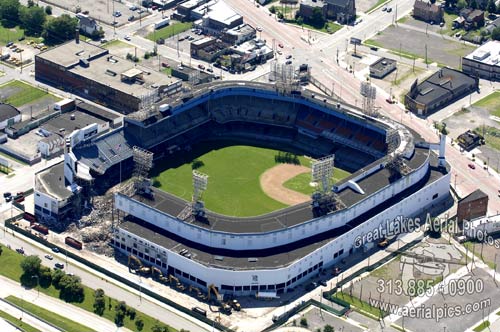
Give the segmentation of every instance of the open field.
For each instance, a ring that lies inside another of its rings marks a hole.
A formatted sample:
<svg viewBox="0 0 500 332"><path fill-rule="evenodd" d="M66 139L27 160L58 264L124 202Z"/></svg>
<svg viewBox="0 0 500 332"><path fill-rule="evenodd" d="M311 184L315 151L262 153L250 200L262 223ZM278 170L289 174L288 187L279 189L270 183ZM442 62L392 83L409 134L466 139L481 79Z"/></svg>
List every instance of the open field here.
<svg viewBox="0 0 500 332"><path fill-rule="evenodd" d="M500 129L495 128L495 127L486 126L482 126L474 129L474 131L484 136L485 141L487 146L488 146L498 151L500 151Z"/></svg>
<svg viewBox="0 0 500 332"><path fill-rule="evenodd" d="M500 91L496 91L474 103L473 106L480 107L487 109L491 114L495 116L500 117Z"/></svg>
<svg viewBox="0 0 500 332"><path fill-rule="evenodd" d="M26 311L39 317L60 328L65 331L93 332L94 330L87 327L55 313L47 310L43 308L21 299L13 296L9 296L5 299L12 303L22 308Z"/></svg>
<svg viewBox="0 0 500 332"><path fill-rule="evenodd" d="M4 98L6 103L10 104L16 107L19 107L49 95L48 93L44 91L21 81L15 80L0 86L0 98Z"/></svg>
<svg viewBox="0 0 500 332"><path fill-rule="evenodd" d="M153 41L157 40L161 38L166 39L173 36L183 32L192 28L192 23L190 22L176 22L162 28L149 33L146 37L148 39Z"/></svg>
<svg viewBox="0 0 500 332"><path fill-rule="evenodd" d="M19 319L12 316L0 310L0 317L9 322L15 326L22 331L29 332L42 332L28 324L24 323Z"/></svg>
<svg viewBox="0 0 500 332"><path fill-rule="evenodd" d="M303 173L296 176L292 178L284 183L284 187L304 194L308 195L312 194L315 188L310 185L311 181L311 176L310 172L308 173ZM334 175L331 183L335 183L349 176L351 173L335 167L334 171Z"/></svg>
<svg viewBox="0 0 500 332"><path fill-rule="evenodd" d="M2 275L16 281L20 281L22 273L20 266L23 256L14 251L4 247L2 247L3 250L0 256L0 266L3 266L0 270L0 275ZM84 285L84 300L80 303L73 303L71 304L90 312L94 312L93 303L94 305L94 289L91 288ZM102 317L114 322L115 312L114 308L119 301L104 295L106 306L104 311ZM151 331L152 327L158 324L164 327L164 324L159 323L153 318L138 311L137 310L136 319L141 318L144 323L144 331ZM59 291L52 284L48 287L37 286L40 292L55 298L59 298ZM126 316L124 320L124 326L131 330L135 330L135 321ZM174 332L175 330L171 327L169 327L169 332ZM80 331L78 330L67 330L70 331ZM111 307L107 306L111 302Z"/></svg>
<svg viewBox="0 0 500 332"><path fill-rule="evenodd" d="M179 160L178 165L170 165L166 163L157 169L167 169L158 173L155 178L155 185L164 190L187 200L191 200L193 191L192 186L192 169L195 168L199 171L209 175L207 190L203 196L206 207L211 210L223 214L237 216L250 216L264 214L287 206L270 198L262 190L259 180L260 175L277 164L274 157L279 154L276 150L247 146L231 146L218 149L211 144L199 144L189 153L183 153L175 159ZM309 166L309 161L300 156L298 160L301 165Z"/></svg>
<svg viewBox="0 0 500 332"><path fill-rule="evenodd" d="M16 42L17 42L20 37L24 36L24 30L18 26L11 28L6 28L0 24L0 46L2 46L11 41Z"/></svg>

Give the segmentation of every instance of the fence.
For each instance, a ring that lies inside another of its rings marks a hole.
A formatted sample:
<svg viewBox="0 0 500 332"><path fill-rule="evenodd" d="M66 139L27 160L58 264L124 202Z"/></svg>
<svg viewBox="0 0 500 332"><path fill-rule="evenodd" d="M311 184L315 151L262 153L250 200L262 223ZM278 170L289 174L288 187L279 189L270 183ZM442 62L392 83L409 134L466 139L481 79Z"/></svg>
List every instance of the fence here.
<svg viewBox="0 0 500 332"><path fill-rule="evenodd" d="M160 295L131 281L125 277L112 272L69 251L62 247L53 244L42 238L40 238L28 231L17 226L18 225L13 224L14 218L10 218L5 221L5 226L21 234L50 248L58 247L62 254L64 254L73 259L91 268L92 269L104 274L113 279L147 295L178 310L222 331L233 332L233 330L226 327L215 321L203 316L196 314L189 309L184 307L179 304Z"/></svg>

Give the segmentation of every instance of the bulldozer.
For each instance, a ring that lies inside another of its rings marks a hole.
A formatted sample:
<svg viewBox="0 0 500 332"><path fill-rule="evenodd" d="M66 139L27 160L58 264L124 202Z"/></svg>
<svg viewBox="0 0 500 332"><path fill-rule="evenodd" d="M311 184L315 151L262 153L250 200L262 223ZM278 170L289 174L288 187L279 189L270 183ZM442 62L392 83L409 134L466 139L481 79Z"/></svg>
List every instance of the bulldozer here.
<svg viewBox="0 0 500 332"><path fill-rule="evenodd" d="M162 280L160 279L164 276L163 275L160 269L155 267L152 267L152 275L155 280Z"/></svg>
<svg viewBox="0 0 500 332"><path fill-rule="evenodd" d="M229 304L223 303L219 306L219 311L222 313L229 315L232 313L232 308Z"/></svg>
<svg viewBox="0 0 500 332"><path fill-rule="evenodd" d="M204 300L206 299L206 296L196 287L192 285L190 285L189 288L189 292L196 293L196 295L199 299Z"/></svg>
<svg viewBox="0 0 500 332"><path fill-rule="evenodd" d="M241 306L239 302L235 299L232 300L227 303L236 311L240 311L241 310Z"/></svg>
<svg viewBox="0 0 500 332"><path fill-rule="evenodd" d="M143 266L141 261L136 257L132 255L129 255L128 258L128 266L129 270L136 272L138 270Z"/></svg>
<svg viewBox="0 0 500 332"><path fill-rule="evenodd" d="M146 267L144 266L140 268L135 272L137 272L142 275L144 276L148 276L150 275L152 270L151 269L150 267Z"/></svg>
<svg viewBox="0 0 500 332"><path fill-rule="evenodd" d="M169 281L171 285L172 288L174 284L176 288L181 291L184 291L186 288L179 280L178 278L170 274L169 277Z"/></svg>

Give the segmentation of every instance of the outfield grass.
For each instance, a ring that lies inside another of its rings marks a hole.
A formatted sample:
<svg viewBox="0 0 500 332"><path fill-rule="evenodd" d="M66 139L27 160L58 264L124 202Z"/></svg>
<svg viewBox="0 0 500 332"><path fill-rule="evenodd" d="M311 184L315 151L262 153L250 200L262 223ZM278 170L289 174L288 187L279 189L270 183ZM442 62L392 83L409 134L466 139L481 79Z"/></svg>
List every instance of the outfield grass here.
<svg viewBox="0 0 500 332"><path fill-rule="evenodd" d="M14 87L20 90L6 98L5 102L14 106L17 107L27 104L48 95L48 93L40 89L18 80L14 80L7 83L1 86L0 87L0 92L4 88L9 88Z"/></svg>
<svg viewBox="0 0 500 332"><path fill-rule="evenodd" d="M11 279L19 282L22 274L22 270L20 266L23 256L14 251L2 246L2 255L0 255L0 267L1 265L0 274ZM94 294L94 289L91 288L84 285L84 301L81 303L72 303L72 304L89 312L93 312ZM114 321L115 313L114 308L119 301L115 299L111 298L111 310L109 307L110 300L108 296L105 295L106 308L102 316L103 317L113 322ZM140 317L144 323L144 331L151 331L152 327L157 324L164 326L164 324L160 324L157 320L138 311L137 312L136 319ZM49 288L45 288L38 286L39 292L52 297L59 298L59 292L52 284ZM135 331L135 321L132 320L127 316L124 321L124 326ZM174 332L175 330L171 327L169 327L169 332Z"/></svg>
<svg viewBox="0 0 500 332"><path fill-rule="evenodd" d="M278 155L277 150L248 146L232 146L227 142L211 142L197 145L193 151L180 153L172 160L166 159L159 163L155 171L154 181L156 186L164 190L187 200L191 200L193 191L192 184L192 161L196 158L201 166L196 170L209 175L207 189L203 196L206 207L215 212L227 215L244 217L264 214L279 209L286 207L286 205L276 201L266 195L261 188L259 178L262 173L277 164L274 157ZM301 165L310 166L310 161L304 157L299 156L298 160Z"/></svg>
<svg viewBox="0 0 500 332"><path fill-rule="evenodd" d="M313 193L315 188L310 186L311 178L311 173L309 172L307 173L303 173L296 176L290 179L283 184L287 188L304 194L309 195ZM333 179L333 183L336 183L352 174L339 168L335 168L334 173Z"/></svg>
<svg viewBox="0 0 500 332"><path fill-rule="evenodd" d="M13 42L17 42L19 38L23 36L25 31L21 28L17 26L13 28L7 28L3 27L0 23L0 45L3 45L2 46L11 41Z"/></svg>
<svg viewBox="0 0 500 332"><path fill-rule="evenodd" d="M79 332L94 332L96 331L74 321L38 306L31 303L23 300L14 296L8 296L6 299L7 301L21 307L26 311L36 316L41 318L50 323L68 332L78 331Z"/></svg>
<svg viewBox="0 0 500 332"><path fill-rule="evenodd" d="M41 331L35 328L19 319L12 316L5 312L0 310L0 317L9 322L18 328L19 330L27 332L41 332Z"/></svg>
<svg viewBox="0 0 500 332"><path fill-rule="evenodd" d="M495 116L500 117L500 91L496 91L478 101L473 104L473 106L484 108L488 110L491 114Z"/></svg>
<svg viewBox="0 0 500 332"><path fill-rule="evenodd" d="M155 41L161 38L166 39L173 36L183 32L192 28L193 25L192 22L176 22L150 33L145 37L150 40Z"/></svg>

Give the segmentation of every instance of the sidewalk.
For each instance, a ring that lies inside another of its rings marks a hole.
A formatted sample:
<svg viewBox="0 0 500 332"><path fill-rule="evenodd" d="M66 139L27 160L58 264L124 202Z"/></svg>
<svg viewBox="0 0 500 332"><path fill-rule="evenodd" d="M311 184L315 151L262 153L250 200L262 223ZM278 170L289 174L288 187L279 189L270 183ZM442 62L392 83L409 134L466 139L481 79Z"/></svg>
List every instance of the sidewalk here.
<svg viewBox="0 0 500 332"><path fill-rule="evenodd" d="M24 313L20 310L13 306L5 302L0 301L0 310L16 318L22 318L22 322L35 328L41 331L48 332L61 332L56 329L42 321L28 314ZM0 319L0 331L4 332L16 331L20 331L8 323L3 321L3 319Z"/></svg>
<svg viewBox="0 0 500 332"><path fill-rule="evenodd" d="M34 289L28 290L21 286L16 282L4 277L0 277L0 284L3 284L0 288L0 297L4 298L10 295L13 295L24 300L50 311L79 323L87 326L99 332L113 332L117 331L116 325L112 322L97 315L84 310L73 305L38 292ZM36 324L40 325L40 330L46 332L59 332L55 328L29 315L23 314L21 316L20 310L11 306L11 311L4 310L15 317L19 317L23 316L23 321L25 316L33 318L26 323L33 322L33 326ZM131 332L131 330L121 327L118 331ZM0 301L0 308L3 310L4 303ZM42 328L41 324L45 325Z"/></svg>

